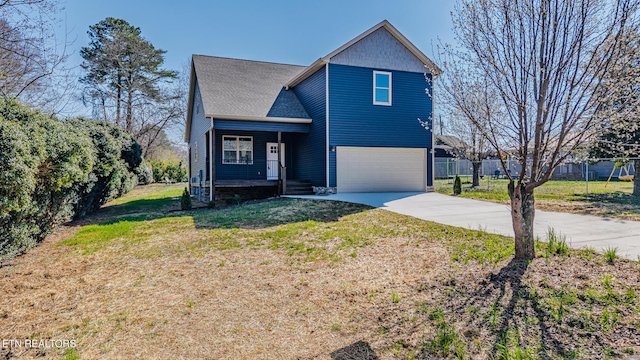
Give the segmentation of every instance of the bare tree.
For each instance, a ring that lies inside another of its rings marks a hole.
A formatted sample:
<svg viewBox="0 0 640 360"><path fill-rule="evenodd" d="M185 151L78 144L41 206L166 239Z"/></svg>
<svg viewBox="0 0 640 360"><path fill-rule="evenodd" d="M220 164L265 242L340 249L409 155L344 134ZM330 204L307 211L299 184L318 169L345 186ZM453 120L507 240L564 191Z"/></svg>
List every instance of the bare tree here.
<svg viewBox="0 0 640 360"><path fill-rule="evenodd" d="M444 71L437 84L440 91L438 97L444 113L447 114L447 122L444 126L448 134L455 137L460 141L450 144L456 157L468 160L472 163L472 187L479 187L481 162L495 151L484 134L488 132L488 125L500 121L503 117L501 110L501 104L497 95L478 72L476 67L466 61L470 57L448 45L440 46L439 61Z"/></svg>
<svg viewBox="0 0 640 360"><path fill-rule="evenodd" d="M631 33L627 38L627 45L630 50L629 56L618 58L609 77L604 80L605 85L601 90L603 100L595 114L602 120L597 131L597 135L591 145L590 155L599 158L615 158L633 161L635 169L633 196L640 197L640 64L640 36L636 33Z"/></svg>
<svg viewBox="0 0 640 360"><path fill-rule="evenodd" d="M52 113L59 111L69 104L61 98L67 98L60 93L69 93L72 87L69 75L70 70L64 66L68 56L66 52L67 42L59 43L55 35L55 27L58 21L53 17L60 10L55 0L5 0L0 2L0 96L7 97L15 97L30 105Z"/></svg>
<svg viewBox="0 0 640 360"><path fill-rule="evenodd" d="M638 0L459 0L453 13L454 28L459 42L467 49L489 84L497 91L505 109L506 121L491 122L483 133L491 144L500 153L513 148L512 154L523 169L517 177L509 176L508 188L515 239L515 257L519 259L535 258L533 226L535 210L534 189L548 181L556 168L591 135L598 124L598 118L593 116L602 95L600 91L615 59L625 55L628 49L623 46L625 33L637 23Z"/></svg>
<svg viewBox="0 0 640 360"><path fill-rule="evenodd" d="M142 104L138 104L135 108L134 117L135 121L132 134L144 149L143 157L148 158L154 152L158 153L158 148L172 149L173 145L167 137L167 132L182 126L184 122L184 115L186 112L185 94L188 89L181 86L181 83L178 81L173 83L171 87L163 91L167 92L163 96L164 101L160 102L153 101Z"/></svg>

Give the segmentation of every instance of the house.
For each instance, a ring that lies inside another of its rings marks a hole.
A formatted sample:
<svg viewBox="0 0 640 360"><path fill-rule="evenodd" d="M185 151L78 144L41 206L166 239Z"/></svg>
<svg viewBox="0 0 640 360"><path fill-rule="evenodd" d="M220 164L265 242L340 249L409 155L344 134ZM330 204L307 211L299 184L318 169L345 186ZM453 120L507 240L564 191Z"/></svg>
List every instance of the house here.
<svg viewBox="0 0 640 360"><path fill-rule="evenodd" d="M434 154L435 158L459 158L464 156L459 149L463 149L467 147L466 143L459 138L454 136L441 134L439 135L434 135Z"/></svg>
<svg viewBox="0 0 640 360"><path fill-rule="evenodd" d="M429 122L432 115L431 82L442 71L392 25L386 19L307 67L303 66L209 56L193 55L192 60L185 140L189 145L189 173L191 194L213 200L216 189L228 187L277 187L281 193L288 193L293 185L335 188L340 192L424 191L433 187L433 141L430 126L423 127L419 119Z"/></svg>

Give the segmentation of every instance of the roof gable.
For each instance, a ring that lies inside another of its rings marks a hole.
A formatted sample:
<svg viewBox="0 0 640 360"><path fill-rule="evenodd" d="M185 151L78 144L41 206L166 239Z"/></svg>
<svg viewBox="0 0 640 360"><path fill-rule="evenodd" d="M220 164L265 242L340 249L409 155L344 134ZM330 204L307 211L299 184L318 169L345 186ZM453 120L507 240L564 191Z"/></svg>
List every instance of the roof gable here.
<svg viewBox="0 0 640 360"><path fill-rule="evenodd" d="M327 63L333 63L357 66L428 73L437 76L442 73L441 69L392 25L386 20L382 21L324 57L320 58L297 76L293 78L286 84L286 88L294 87Z"/></svg>
<svg viewBox="0 0 640 360"><path fill-rule="evenodd" d="M423 73L427 71L425 64L399 41L385 28L381 27L370 34L342 50L329 58L329 63L362 67Z"/></svg>

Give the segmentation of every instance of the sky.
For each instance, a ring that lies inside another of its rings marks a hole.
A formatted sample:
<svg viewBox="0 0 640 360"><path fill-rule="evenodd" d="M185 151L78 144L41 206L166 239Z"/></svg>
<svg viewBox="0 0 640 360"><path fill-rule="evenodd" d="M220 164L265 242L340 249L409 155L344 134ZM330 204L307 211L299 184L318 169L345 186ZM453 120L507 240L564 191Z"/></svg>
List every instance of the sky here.
<svg viewBox="0 0 640 360"><path fill-rule="evenodd" d="M212 0L208 1L184 0L62 0L62 27L67 34L67 40L72 42L68 49L72 54L69 60L71 66L78 66L82 60L79 54L81 48L88 45L87 29L107 17L120 18L141 29L142 36L158 48L165 50L165 68L178 71L189 65L192 54L198 54L302 65L309 65L319 58L329 53L386 18L412 42L428 56L432 57L434 44L440 39L446 42L453 42L453 34L450 13L453 9L454 0L322 0ZM75 111L79 114L90 115L90 109L80 107Z"/></svg>

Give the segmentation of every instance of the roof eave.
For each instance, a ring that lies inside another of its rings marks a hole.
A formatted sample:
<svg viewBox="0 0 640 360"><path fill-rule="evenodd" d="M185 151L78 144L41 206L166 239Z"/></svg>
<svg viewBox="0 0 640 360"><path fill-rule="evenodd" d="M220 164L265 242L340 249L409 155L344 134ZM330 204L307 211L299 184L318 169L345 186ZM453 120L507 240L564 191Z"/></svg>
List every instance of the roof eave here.
<svg viewBox="0 0 640 360"><path fill-rule="evenodd" d="M251 121L277 122L284 123L292 123L307 124L312 123L312 119L308 118L295 118L273 117L247 116L235 115L208 114L204 115L208 118L210 118L221 120Z"/></svg>
<svg viewBox="0 0 640 360"><path fill-rule="evenodd" d="M191 68L190 79L188 100L187 109L187 114L185 130L184 138L185 142L190 143L190 134L191 128L193 107L195 92L195 67L192 56L191 64Z"/></svg>
<svg viewBox="0 0 640 360"><path fill-rule="evenodd" d="M407 38L400 32L391 24L386 20L384 20L379 27L384 27L399 41L415 56L422 61L422 62L427 68L431 74L435 77L439 76L443 71L428 57L420 50Z"/></svg>
<svg viewBox="0 0 640 360"><path fill-rule="evenodd" d="M300 83L324 66L327 62L324 58L320 58L310 65L304 70L284 85L285 89L288 90L293 87L294 87Z"/></svg>

